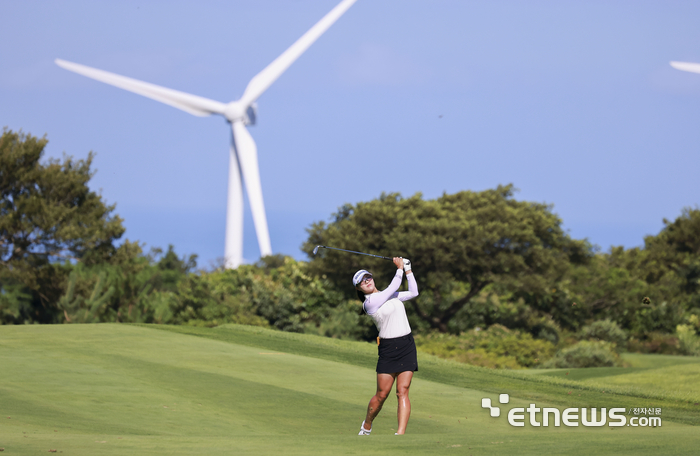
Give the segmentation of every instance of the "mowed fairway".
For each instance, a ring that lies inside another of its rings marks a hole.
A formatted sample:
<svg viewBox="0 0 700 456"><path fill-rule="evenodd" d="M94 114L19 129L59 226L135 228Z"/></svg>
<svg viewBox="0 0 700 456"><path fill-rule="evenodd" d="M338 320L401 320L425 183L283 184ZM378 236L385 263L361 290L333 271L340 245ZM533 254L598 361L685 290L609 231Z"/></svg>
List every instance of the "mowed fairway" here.
<svg viewBox="0 0 700 456"><path fill-rule="evenodd" d="M700 402L700 357L685 356L655 355L627 353L622 357L630 366L625 368L615 367L579 369L565 369L531 370L532 374L539 374L579 381L585 385L602 389L612 388L642 397L659 397L676 399L676 401L695 404Z"/></svg>
<svg viewBox="0 0 700 456"><path fill-rule="evenodd" d="M413 411L407 435L394 437L396 398L390 396L369 437L356 436L374 387L373 353L377 350L370 344L324 340L310 336L277 334L272 331L229 328L202 329L145 327L114 324L0 327L0 447L5 455L45 454L52 448L65 455L292 454L563 454L570 455L611 454L697 454L700 437L700 427L664 420L662 428L545 428L508 426L505 417L493 418L481 406L481 398L498 396L456 384L450 365L424 357L411 389ZM494 384L513 382L512 391L526 391L527 380L494 376ZM507 407L526 407L534 400L525 393L513 397ZM554 395L536 394L537 406L563 406L544 401ZM439 379L443 367L452 385L426 379ZM309 340L307 357L300 343ZM611 397L609 407L621 406ZM483 370L473 371L479 375L491 375Z"/></svg>

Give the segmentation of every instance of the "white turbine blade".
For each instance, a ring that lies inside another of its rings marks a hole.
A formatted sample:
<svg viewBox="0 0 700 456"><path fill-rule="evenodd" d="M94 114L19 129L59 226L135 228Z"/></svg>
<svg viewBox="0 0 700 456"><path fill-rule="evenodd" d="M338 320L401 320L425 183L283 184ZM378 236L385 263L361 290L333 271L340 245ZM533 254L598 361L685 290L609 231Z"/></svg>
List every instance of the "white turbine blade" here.
<svg viewBox="0 0 700 456"><path fill-rule="evenodd" d="M683 62L671 61L670 64L673 67L679 70L685 71L689 72L700 73L700 63Z"/></svg>
<svg viewBox="0 0 700 456"><path fill-rule="evenodd" d="M54 63L65 69L82 75L141 95L185 111L196 116L204 117L213 114L223 114L225 104L209 99L152 84L83 65L56 59Z"/></svg>
<svg viewBox="0 0 700 456"><path fill-rule="evenodd" d="M224 263L226 268L237 268L243 261L243 195L241 173L235 149L232 144L230 152L228 192L227 207Z"/></svg>
<svg viewBox="0 0 700 456"><path fill-rule="evenodd" d="M263 70L251 79L240 101L246 106L257 100L260 95L312 44L343 14L354 4L356 0L343 0L283 53Z"/></svg>
<svg viewBox="0 0 700 456"><path fill-rule="evenodd" d="M269 233L265 211L260 178L257 155L257 149L254 141L244 125L242 120L232 122L233 143L241 169L246 188L255 226L261 257L273 254L272 253Z"/></svg>

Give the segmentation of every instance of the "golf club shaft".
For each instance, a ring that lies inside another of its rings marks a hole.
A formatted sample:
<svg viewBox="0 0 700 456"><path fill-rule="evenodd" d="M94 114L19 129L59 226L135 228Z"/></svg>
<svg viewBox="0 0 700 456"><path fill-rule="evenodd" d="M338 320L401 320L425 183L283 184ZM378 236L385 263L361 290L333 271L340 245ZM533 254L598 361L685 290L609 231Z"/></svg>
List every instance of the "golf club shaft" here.
<svg viewBox="0 0 700 456"><path fill-rule="evenodd" d="M369 256L383 259L392 261L394 259L393 258L377 255L366 253L348 250L337 248L320 245L319 245L314 249L314 253L315 255L319 247L320 248L321 248L337 250L352 253Z"/></svg>

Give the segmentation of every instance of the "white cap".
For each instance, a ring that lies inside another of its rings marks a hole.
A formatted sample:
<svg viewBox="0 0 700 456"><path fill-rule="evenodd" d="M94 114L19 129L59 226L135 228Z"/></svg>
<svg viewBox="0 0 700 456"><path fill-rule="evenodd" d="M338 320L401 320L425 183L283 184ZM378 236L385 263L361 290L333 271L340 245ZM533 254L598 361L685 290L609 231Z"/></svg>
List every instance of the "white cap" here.
<svg viewBox="0 0 700 456"><path fill-rule="evenodd" d="M353 285L356 286L360 283L365 275L369 275L372 276L372 275L369 271L362 269L356 272L353 277Z"/></svg>

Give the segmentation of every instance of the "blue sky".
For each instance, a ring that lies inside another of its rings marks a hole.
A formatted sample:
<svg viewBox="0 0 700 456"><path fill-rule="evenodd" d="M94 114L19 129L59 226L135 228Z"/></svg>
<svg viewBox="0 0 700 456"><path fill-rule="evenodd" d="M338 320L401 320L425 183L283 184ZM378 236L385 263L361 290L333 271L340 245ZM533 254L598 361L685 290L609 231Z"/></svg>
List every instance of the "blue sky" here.
<svg viewBox="0 0 700 456"><path fill-rule="evenodd" d="M574 238L587 238L605 251L612 245L636 246L663 227L662 218L675 219L683 208L700 204L700 75L672 70L669 60L700 62L700 2L648 1L481 1L358 0L258 101L258 124L249 129L257 144L273 251L305 259L299 248L311 223L327 219L340 205L374 199L383 192L422 193L426 199L463 190L478 191L513 182L517 199L550 203ZM158 248L173 244L179 254L197 253L204 268L223 255L230 130L221 117L198 118L168 106L66 71L52 63L57 57L224 102L239 98L249 81L334 6L335 0L181 1L30 1L3 1L3 25L0 29L0 125L49 138L48 156L60 157L63 152L81 159L94 150L96 174L91 184L125 221L126 237ZM250 212L245 212L244 257L255 262L259 254Z"/></svg>

